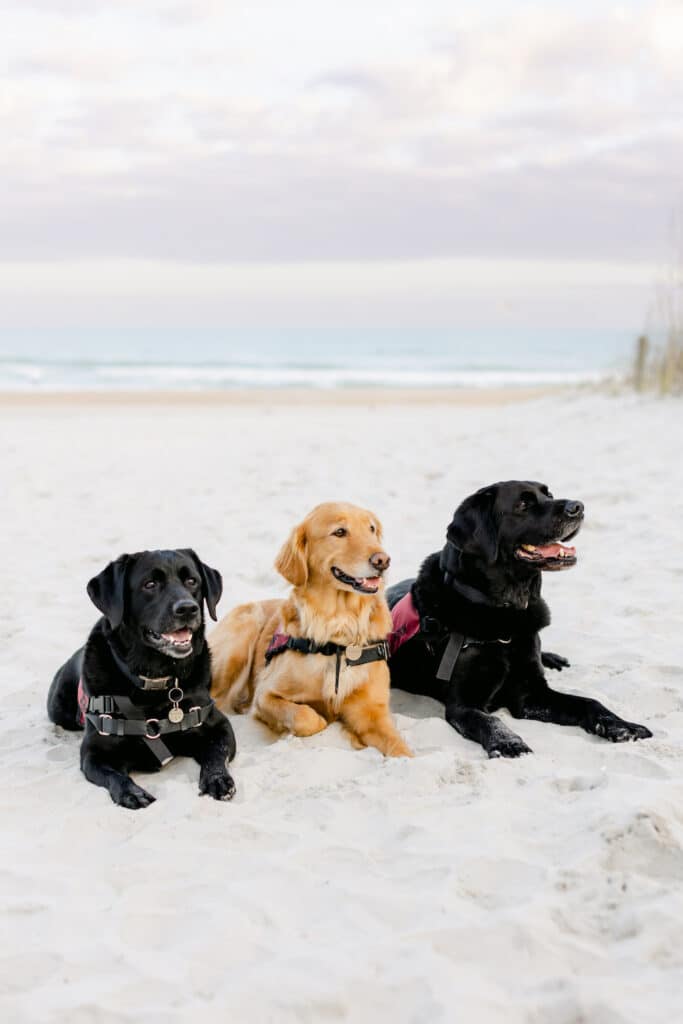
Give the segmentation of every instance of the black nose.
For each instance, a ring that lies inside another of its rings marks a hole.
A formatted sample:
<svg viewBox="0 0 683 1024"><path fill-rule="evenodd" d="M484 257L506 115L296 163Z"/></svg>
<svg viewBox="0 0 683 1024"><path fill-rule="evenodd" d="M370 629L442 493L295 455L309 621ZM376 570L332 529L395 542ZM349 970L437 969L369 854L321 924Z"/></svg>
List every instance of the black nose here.
<svg viewBox="0 0 683 1024"><path fill-rule="evenodd" d="M390 556L384 552L380 551L370 556L369 561L373 568L381 572L385 571L390 566Z"/></svg>
<svg viewBox="0 0 683 1024"><path fill-rule="evenodd" d="M576 501L566 501L564 507L565 515L572 518L576 518L582 515L584 510L584 506L583 503Z"/></svg>
<svg viewBox="0 0 683 1024"><path fill-rule="evenodd" d="M182 599L175 602L172 607L173 612L176 618L188 620L194 617L199 611L199 606L194 600L188 599Z"/></svg>

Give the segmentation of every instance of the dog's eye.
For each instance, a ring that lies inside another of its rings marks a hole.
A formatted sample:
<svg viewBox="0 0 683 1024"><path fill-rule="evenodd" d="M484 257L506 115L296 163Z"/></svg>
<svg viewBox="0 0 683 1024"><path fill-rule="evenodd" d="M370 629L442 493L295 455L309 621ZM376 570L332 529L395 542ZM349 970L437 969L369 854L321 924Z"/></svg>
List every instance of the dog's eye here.
<svg viewBox="0 0 683 1024"><path fill-rule="evenodd" d="M197 585L197 581L196 579L192 577L188 577L185 581L185 585L188 586L193 587Z"/></svg>
<svg viewBox="0 0 683 1024"><path fill-rule="evenodd" d="M343 537L347 535L349 531L345 528L341 527L333 531L333 536L339 537Z"/></svg>
<svg viewBox="0 0 683 1024"><path fill-rule="evenodd" d="M156 580L148 580L143 583L143 589L148 591L152 591L157 588L158 584Z"/></svg>
<svg viewBox="0 0 683 1024"><path fill-rule="evenodd" d="M376 533L376 528L374 524L370 524L370 529L372 533Z"/></svg>
<svg viewBox="0 0 683 1024"><path fill-rule="evenodd" d="M515 511L519 513L526 512L530 506L530 502L522 499L523 500L518 501L515 507Z"/></svg>

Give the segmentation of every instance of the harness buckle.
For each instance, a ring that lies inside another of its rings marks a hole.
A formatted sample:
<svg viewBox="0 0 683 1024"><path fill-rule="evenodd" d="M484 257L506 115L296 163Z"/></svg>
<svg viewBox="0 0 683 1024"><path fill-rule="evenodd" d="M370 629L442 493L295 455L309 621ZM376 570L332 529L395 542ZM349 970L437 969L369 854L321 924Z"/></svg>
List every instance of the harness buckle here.
<svg viewBox="0 0 683 1024"><path fill-rule="evenodd" d="M148 740L152 740L159 739L161 735L160 720L157 718L150 718L145 721L147 731L146 732L144 738ZM156 727L156 731L150 734L149 729L150 725L154 726Z"/></svg>
<svg viewBox="0 0 683 1024"><path fill-rule="evenodd" d="M110 714L100 714L99 719L100 717L100 725L105 719L112 720L113 716ZM99 735L103 736L107 736L112 735L108 732L107 732L100 728L97 729Z"/></svg>

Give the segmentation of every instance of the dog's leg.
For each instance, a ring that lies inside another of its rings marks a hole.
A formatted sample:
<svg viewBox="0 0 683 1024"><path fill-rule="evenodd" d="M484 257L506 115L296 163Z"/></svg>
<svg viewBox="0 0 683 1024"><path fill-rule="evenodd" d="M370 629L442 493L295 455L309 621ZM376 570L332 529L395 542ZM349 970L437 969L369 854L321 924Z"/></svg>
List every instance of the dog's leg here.
<svg viewBox="0 0 683 1024"><path fill-rule="evenodd" d="M224 736L213 740L206 744L194 755L200 766L199 791L200 795L208 794L213 798L219 800L230 800L234 796L236 789L234 781L228 770L226 763L229 756L229 745Z"/></svg>
<svg viewBox="0 0 683 1024"><path fill-rule="evenodd" d="M571 667L569 661L564 657L552 652L543 651L540 655L542 665L546 668L553 670L562 671L563 668Z"/></svg>
<svg viewBox="0 0 683 1024"><path fill-rule="evenodd" d="M135 784L127 774L112 767L101 761L91 750L82 755L81 766L85 777L93 784L107 789L114 803L129 809L139 809L147 806L155 801L154 797L143 789Z"/></svg>
<svg viewBox="0 0 683 1024"><path fill-rule="evenodd" d="M521 738L510 730L497 718L478 709L454 704L447 704L445 716L447 721L464 737L480 744L486 751L490 758L506 757L513 758L533 751Z"/></svg>
<svg viewBox="0 0 683 1024"><path fill-rule="evenodd" d="M213 713L214 722L209 718L206 728L188 735L192 740L192 746L189 751L200 766L199 791L200 795L207 794L217 800L231 800L236 790L234 781L227 767L227 762L233 759L236 751L236 744L233 730L228 720L214 708Z"/></svg>
<svg viewBox="0 0 683 1024"><path fill-rule="evenodd" d="M295 735L302 737L312 736L326 728L328 724L327 720L317 713L313 708L306 704L298 704L273 692L261 692L257 696L254 707L256 715L269 726L277 731L289 731Z"/></svg>
<svg viewBox="0 0 683 1024"><path fill-rule="evenodd" d="M413 753L397 731L390 714L388 700L379 699L368 693L369 687L362 687L351 694L344 703L340 716L347 729L359 738L363 745L374 747L386 756L395 757L403 756L412 757Z"/></svg>
<svg viewBox="0 0 683 1024"><path fill-rule="evenodd" d="M532 719L563 725L579 726L588 732L616 742L642 739L651 737L653 733L646 727L638 724L625 721L594 699L560 692L546 686L534 690L531 694L525 695L516 707L509 709L514 717Z"/></svg>

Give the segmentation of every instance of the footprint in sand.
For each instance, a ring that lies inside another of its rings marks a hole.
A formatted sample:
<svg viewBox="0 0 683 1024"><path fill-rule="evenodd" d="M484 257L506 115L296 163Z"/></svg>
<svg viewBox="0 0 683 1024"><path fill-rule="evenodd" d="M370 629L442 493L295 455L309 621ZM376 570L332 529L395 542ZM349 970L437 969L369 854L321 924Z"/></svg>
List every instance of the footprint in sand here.
<svg viewBox="0 0 683 1024"><path fill-rule="evenodd" d="M665 818L654 812L644 812L638 814L625 826L608 829L602 832L609 848L604 860L604 867L609 871L623 871L629 873L641 873L650 878L670 879L678 883L683 875L683 831L679 828L674 831Z"/></svg>
<svg viewBox="0 0 683 1024"><path fill-rule="evenodd" d="M514 859L498 858L494 859L479 858L475 861L465 862L458 866L456 883L459 894L488 909L508 907L528 902L533 893L538 891L543 882L546 872L541 866Z"/></svg>

